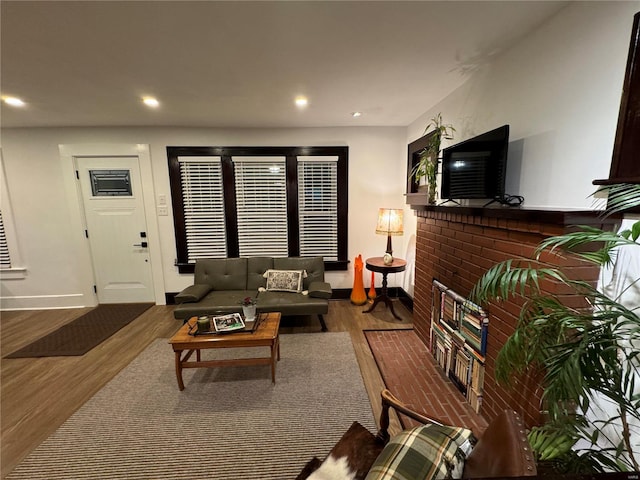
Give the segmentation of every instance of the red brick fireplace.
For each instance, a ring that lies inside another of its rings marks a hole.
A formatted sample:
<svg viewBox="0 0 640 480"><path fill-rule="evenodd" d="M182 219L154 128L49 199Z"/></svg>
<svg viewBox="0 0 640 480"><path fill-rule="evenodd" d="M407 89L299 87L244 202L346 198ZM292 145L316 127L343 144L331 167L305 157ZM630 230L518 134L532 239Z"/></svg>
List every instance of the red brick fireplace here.
<svg viewBox="0 0 640 480"><path fill-rule="evenodd" d="M613 228L615 220L604 221L591 212L549 211L497 208L447 207L415 207L417 218L416 260L413 319L415 330L422 341L429 346L432 302L432 281L436 279L466 297L476 282L489 267L502 260L519 257L530 257L538 243L546 237L563 233L578 225L589 225L602 228ZM540 418L540 388L535 380L522 381L516 388L509 389L497 384L494 378L495 360L499 350L514 329L520 310L520 300L492 304L485 306L489 316L484 394L480 412L487 420L493 418L504 408L511 407L520 412L528 425L537 424ZM573 278L595 281L599 270L576 259L547 255L542 259L550 264L563 266L566 273ZM544 290L562 295L560 286L550 281L543 285Z"/></svg>

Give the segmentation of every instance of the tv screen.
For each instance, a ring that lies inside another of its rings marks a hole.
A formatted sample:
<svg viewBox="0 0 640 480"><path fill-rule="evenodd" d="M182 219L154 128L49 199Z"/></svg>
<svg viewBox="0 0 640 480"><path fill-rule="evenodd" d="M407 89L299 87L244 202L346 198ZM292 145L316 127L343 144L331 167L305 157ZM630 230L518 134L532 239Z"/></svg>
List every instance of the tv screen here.
<svg viewBox="0 0 640 480"><path fill-rule="evenodd" d="M505 180L509 133L509 124L467 140L443 150L443 167L441 193L442 199L503 199L505 192Z"/></svg>

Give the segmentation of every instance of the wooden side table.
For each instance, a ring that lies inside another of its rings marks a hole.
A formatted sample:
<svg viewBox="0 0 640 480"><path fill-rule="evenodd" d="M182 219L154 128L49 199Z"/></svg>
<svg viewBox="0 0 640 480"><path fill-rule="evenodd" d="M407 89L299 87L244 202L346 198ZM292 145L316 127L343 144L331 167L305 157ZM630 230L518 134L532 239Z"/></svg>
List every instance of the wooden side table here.
<svg viewBox="0 0 640 480"><path fill-rule="evenodd" d="M383 260L383 257L374 257L366 259L366 268L371 271L381 273L383 274L381 295L377 296L376 297L372 305L362 313L370 313L380 301L384 301L386 305L396 319L401 320L394 310L392 300L388 295L387 282L387 274L392 273L401 272L405 270L406 265L406 261L402 259L394 258L392 263L390 265L386 265Z"/></svg>

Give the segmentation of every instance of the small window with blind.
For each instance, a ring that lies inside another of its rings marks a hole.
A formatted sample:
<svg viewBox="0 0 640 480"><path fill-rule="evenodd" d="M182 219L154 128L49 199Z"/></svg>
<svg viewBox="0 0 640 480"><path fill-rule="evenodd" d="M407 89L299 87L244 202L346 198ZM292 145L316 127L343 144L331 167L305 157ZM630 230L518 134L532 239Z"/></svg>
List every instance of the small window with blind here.
<svg viewBox="0 0 640 480"><path fill-rule="evenodd" d="M233 157L235 184L236 208L238 231L239 257L260 256L288 256L288 229L286 185L286 159L282 157Z"/></svg>
<svg viewBox="0 0 640 480"><path fill-rule="evenodd" d="M221 157L178 157L182 194L182 210L184 221L184 234L186 242L187 262L194 263L196 258L213 258L226 256L226 238L224 216L224 205Z"/></svg>
<svg viewBox="0 0 640 480"><path fill-rule="evenodd" d="M323 256L326 270L342 270L347 268L347 193L348 147L167 147L177 253L176 265L181 273L192 273L196 258L217 258L263 256Z"/></svg>
<svg viewBox="0 0 640 480"><path fill-rule="evenodd" d="M2 213L0 210L0 269L6 270L11 268L11 260L8 247L3 219L2 218Z"/></svg>
<svg viewBox="0 0 640 480"><path fill-rule="evenodd" d="M298 181L300 240L300 256L315 255L321 255L328 260L338 260L338 228L337 167L338 157L315 157L303 156L298 158Z"/></svg>

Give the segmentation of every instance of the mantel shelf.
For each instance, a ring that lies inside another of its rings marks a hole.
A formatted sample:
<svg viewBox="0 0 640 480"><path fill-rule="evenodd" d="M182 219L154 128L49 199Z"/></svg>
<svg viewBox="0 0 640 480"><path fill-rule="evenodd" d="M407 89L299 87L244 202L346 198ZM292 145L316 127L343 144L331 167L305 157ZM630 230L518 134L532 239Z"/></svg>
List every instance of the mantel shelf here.
<svg viewBox="0 0 640 480"><path fill-rule="evenodd" d="M621 215L612 215L605 218L600 211L596 211L573 209L533 209L517 207L490 206L486 207L478 206L460 206L428 205L426 196L422 194L408 194L412 195L421 195L424 199L424 204L412 202L407 197L407 202L415 212L417 216L426 216L431 212L442 214L460 215L493 218L508 220L516 220L524 222L536 222L557 225L569 226L574 225L596 225L601 226L608 225L612 226L620 223Z"/></svg>

